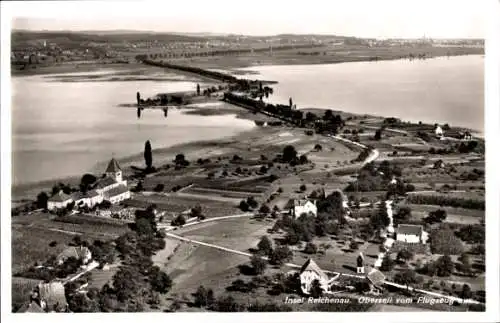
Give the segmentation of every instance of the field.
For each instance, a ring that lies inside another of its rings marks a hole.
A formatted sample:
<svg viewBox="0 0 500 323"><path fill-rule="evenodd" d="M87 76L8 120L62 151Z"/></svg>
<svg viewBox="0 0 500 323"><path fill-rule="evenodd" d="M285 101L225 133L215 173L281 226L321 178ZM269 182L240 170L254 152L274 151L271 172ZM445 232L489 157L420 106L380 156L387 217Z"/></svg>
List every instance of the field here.
<svg viewBox="0 0 500 323"><path fill-rule="evenodd" d="M164 268L175 282L172 293L177 294L194 292L200 284L221 292L239 272L238 265L248 262L250 258L240 255L232 254L227 252L207 247L194 245L182 242L169 261L165 264L163 259L156 259L161 264L166 265ZM254 248L258 242L261 236L265 235L271 224L267 222L260 222L255 220L241 219L232 219L218 222L207 223L188 228L175 231L175 233L185 237L234 249L247 252L249 248ZM167 244L172 244L172 239L167 238Z"/></svg>
<svg viewBox="0 0 500 323"><path fill-rule="evenodd" d="M72 240L75 236L79 236L83 239L88 239L91 241L95 239L107 240L115 237L129 230L127 224L97 224L93 221L86 222L85 216L78 216L79 223L71 223L54 221L51 215L40 213L27 216L12 217L12 270L14 274L33 265L37 261L46 261L50 256L59 254ZM73 215L73 219L70 215L66 220L70 222L76 222ZM58 243L53 248L48 244L54 241Z"/></svg>

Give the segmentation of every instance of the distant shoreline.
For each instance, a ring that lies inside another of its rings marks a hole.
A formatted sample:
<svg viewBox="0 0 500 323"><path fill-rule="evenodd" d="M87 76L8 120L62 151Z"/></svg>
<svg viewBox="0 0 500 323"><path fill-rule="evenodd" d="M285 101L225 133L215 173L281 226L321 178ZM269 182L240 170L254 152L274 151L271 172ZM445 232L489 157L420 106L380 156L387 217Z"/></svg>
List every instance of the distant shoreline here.
<svg viewBox="0 0 500 323"><path fill-rule="evenodd" d="M336 64L358 62L372 62L394 60L408 60L408 57L395 54L384 56L371 56L368 51L366 55L356 56L342 56L338 55L324 56L311 56L295 55L282 57L278 56L258 56L254 57L241 56L226 58L222 62L218 56L207 60L195 59L172 59L170 63L182 65L188 65L201 68L225 71L235 75L248 75L255 74L250 71L247 73L239 71L243 68L258 66L309 65ZM70 73L89 72L99 71L104 68L115 69L129 69L150 66L139 62L124 63L120 63L93 61L77 61L47 65L33 65L37 68L31 68L29 66L24 71L11 65L11 77ZM424 58L412 58L415 60L426 59L430 59L449 56L450 57L477 55L484 56L484 49L471 48L468 52L447 54L442 52L434 53ZM175 70L181 74L193 74ZM208 77L198 76L202 79L208 79Z"/></svg>

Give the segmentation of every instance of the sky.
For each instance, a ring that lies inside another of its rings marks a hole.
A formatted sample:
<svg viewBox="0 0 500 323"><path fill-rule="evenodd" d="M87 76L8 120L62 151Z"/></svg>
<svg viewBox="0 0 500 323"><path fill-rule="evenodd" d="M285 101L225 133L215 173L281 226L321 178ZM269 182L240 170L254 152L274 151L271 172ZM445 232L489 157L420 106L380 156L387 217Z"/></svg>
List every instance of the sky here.
<svg viewBox="0 0 500 323"><path fill-rule="evenodd" d="M329 34L373 38L419 38L424 36L435 38L484 38L488 0L332 0L328 1L314 0L303 1L263 0L242 1L230 0L186 0L182 1L82 1L74 2L68 1L44 2L32 1L15 3L12 7L13 28L35 30L142 30L164 32L186 32L193 33L202 32L244 34L249 35L271 35L285 33L308 34Z"/></svg>

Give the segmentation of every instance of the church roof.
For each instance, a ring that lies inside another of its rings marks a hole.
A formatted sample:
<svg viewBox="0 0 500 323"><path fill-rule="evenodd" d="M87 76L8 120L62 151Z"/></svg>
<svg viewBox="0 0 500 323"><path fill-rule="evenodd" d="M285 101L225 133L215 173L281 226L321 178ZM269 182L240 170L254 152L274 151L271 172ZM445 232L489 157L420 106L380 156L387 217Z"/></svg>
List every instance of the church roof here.
<svg viewBox="0 0 500 323"><path fill-rule="evenodd" d="M114 178L110 177L105 177L101 179L97 182L97 183L95 187L97 189L102 189L117 183L117 182Z"/></svg>
<svg viewBox="0 0 500 323"><path fill-rule="evenodd" d="M321 278L327 281L328 281L328 277L310 257L303 265L301 268L300 273L301 274L306 271L312 271L319 275Z"/></svg>
<svg viewBox="0 0 500 323"><path fill-rule="evenodd" d="M121 169L117 161L116 161L113 157L108 164L108 165L105 172L108 173L115 173L121 171Z"/></svg>
<svg viewBox="0 0 500 323"><path fill-rule="evenodd" d="M108 198L110 197L117 196L126 192L129 191L126 185L120 185L110 190L105 192L104 195L108 197Z"/></svg>

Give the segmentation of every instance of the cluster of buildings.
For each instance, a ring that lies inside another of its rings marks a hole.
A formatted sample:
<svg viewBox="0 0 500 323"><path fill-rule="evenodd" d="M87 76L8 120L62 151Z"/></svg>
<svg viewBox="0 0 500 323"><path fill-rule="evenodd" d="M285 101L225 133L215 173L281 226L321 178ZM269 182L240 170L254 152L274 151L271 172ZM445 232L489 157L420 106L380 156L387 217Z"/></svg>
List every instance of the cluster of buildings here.
<svg viewBox="0 0 500 323"><path fill-rule="evenodd" d="M54 280L56 281L47 282L39 281L32 285L33 288L26 300L26 303L17 310L18 313L35 313L58 312L68 312L68 303L66 297L64 285L64 281ZM56 263L59 265L63 264L66 260L72 257L80 261L84 267L90 264L92 259L92 255L90 251L87 247L79 246L69 246L60 253L56 258ZM26 283L21 277L19 282L21 285ZM14 286L17 281L13 281Z"/></svg>
<svg viewBox="0 0 500 323"><path fill-rule="evenodd" d="M465 131L447 130L446 135L442 127L438 125L437 124L434 130L434 131L436 138L443 140L446 138L452 138L461 140L465 141L469 141L473 139L472 135L469 131Z"/></svg>
<svg viewBox="0 0 500 323"><path fill-rule="evenodd" d="M107 167L103 178L99 179L94 185L93 189L85 193L80 192L76 192L72 194L66 194L62 191L49 198L47 205L48 210L55 210L65 208L70 204L74 203L75 207L82 207L86 206L92 208L98 205L104 201L108 201L113 205L130 198L130 192L127 185L127 181L122 179L122 171L117 161L112 157Z"/></svg>

